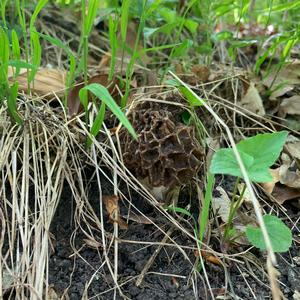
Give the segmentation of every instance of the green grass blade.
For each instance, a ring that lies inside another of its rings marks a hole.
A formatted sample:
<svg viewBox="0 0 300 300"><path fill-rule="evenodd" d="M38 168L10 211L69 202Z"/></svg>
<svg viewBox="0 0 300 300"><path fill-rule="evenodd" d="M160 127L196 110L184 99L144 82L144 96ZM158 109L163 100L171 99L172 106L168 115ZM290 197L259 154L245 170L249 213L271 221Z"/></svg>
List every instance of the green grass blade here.
<svg viewBox="0 0 300 300"><path fill-rule="evenodd" d="M132 0L123 0L121 10L121 21L120 25L121 29L121 37L123 44L126 40L127 32L128 21L129 15L129 9L131 1Z"/></svg>
<svg viewBox="0 0 300 300"><path fill-rule="evenodd" d="M12 58L17 61L19 61L21 56L20 49L19 40L16 32L13 28L11 35L12 43L12 48L13 56ZM18 76L20 69L17 65L15 76Z"/></svg>
<svg viewBox="0 0 300 300"><path fill-rule="evenodd" d="M91 30L93 26L94 20L97 14L98 4L99 6L99 1L97 0L90 0L88 4L88 9L87 14L85 20L84 28L84 32L85 36L87 36L89 35Z"/></svg>
<svg viewBox="0 0 300 300"><path fill-rule="evenodd" d="M18 113L16 103L18 92L18 82L15 82L11 87L10 89L9 96L7 100L8 108L8 110L11 116L15 121L15 122L21 126L22 124L23 126L23 121L19 114Z"/></svg>
<svg viewBox="0 0 300 300"><path fill-rule="evenodd" d="M193 217L191 213L187 210L183 208L174 206L172 205L170 205L166 207L167 210L175 213L180 213L187 216L191 218Z"/></svg>
<svg viewBox="0 0 300 300"><path fill-rule="evenodd" d="M103 101L112 112L119 120L134 138L137 139L137 136L132 126L126 116L125 116L120 108L111 96L108 91L105 87L101 85L96 83L92 83L81 89L79 93L80 99L84 99L84 94L87 90L91 92L102 101ZM84 104L85 110L87 109L87 102L86 100Z"/></svg>
<svg viewBox="0 0 300 300"><path fill-rule="evenodd" d="M10 54L9 41L8 37L5 31L0 27L0 84L3 84L7 82L7 79L8 67L7 63L9 59Z"/></svg>
<svg viewBox="0 0 300 300"><path fill-rule="evenodd" d="M75 56L69 46L68 48L65 43L64 43L60 40L48 35L43 34L36 31L35 31L39 36L40 37L49 42L65 51L68 55L69 56Z"/></svg>
<svg viewBox="0 0 300 300"><path fill-rule="evenodd" d="M108 80L111 80L113 76L115 68L116 59L117 45L117 36L116 32L117 26L117 22L113 20L113 19L110 15L109 18L109 38L111 50L111 56L110 69L109 76Z"/></svg>
<svg viewBox="0 0 300 300"><path fill-rule="evenodd" d="M17 69L18 68L30 69L34 70L36 69L35 66L22 60L9 60L7 63L7 65L13 67Z"/></svg>
<svg viewBox="0 0 300 300"><path fill-rule="evenodd" d="M4 27L7 27L6 20L6 8L7 0L1 0L0 3L1 14L3 25L4 23Z"/></svg>
<svg viewBox="0 0 300 300"><path fill-rule="evenodd" d="M102 102L100 108L98 112L98 114L91 128L90 133L95 137L97 136L102 126L105 116L105 114L106 106L104 102ZM92 141L89 137L87 141L87 146L91 146L92 142Z"/></svg>
<svg viewBox="0 0 300 300"><path fill-rule="evenodd" d="M39 68L41 61L41 47L39 39L39 35L37 34L35 30L31 32L31 38L32 56L32 64L34 65L35 69L32 70L29 75L28 80L29 83L33 81L38 68Z"/></svg>
<svg viewBox="0 0 300 300"><path fill-rule="evenodd" d="M34 25L38 15L45 5L47 4L48 0L39 0L39 1L36 6L34 11L30 19L30 30L31 32L34 28Z"/></svg>
<svg viewBox="0 0 300 300"><path fill-rule="evenodd" d="M209 173L208 173L206 189L203 206L202 209L200 219L200 223L199 238L202 243L203 239L208 220L209 216L209 211L212 199L212 195L214 183L215 179L213 174Z"/></svg>

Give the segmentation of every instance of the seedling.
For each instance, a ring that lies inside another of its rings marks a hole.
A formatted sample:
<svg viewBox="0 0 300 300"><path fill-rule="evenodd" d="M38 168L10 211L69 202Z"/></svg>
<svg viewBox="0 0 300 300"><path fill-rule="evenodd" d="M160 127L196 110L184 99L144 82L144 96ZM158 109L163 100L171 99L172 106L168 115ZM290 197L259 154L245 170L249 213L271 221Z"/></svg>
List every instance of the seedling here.
<svg viewBox="0 0 300 300"><path fill-rule="evenodd" d="M285 131L281 131L283 132L260 134L244 140L240 142L236 145L249 177L252 182L268 182L273 181L269 169L275 162L278 158L285 142L288 133ZM223 149L219 150L214 154L210 168L211 174L225 174L237 177L233 195L233 199L229 215L229 219L225 229L224 238L228 240L232 234L233 224L233 219L243 198L244 189L236 202L234 202L238 183L242 175L241 171L238 164L232 149L231 148ZM270 237L273 248L275 252L283 252L288 250L292 242L292 236L290 230L277 216L265 215L264 219L267 230ZM246 235L250 243L254 246L263 250L266 248L260 227L256 227L248 226L246 230Z"/></svg>

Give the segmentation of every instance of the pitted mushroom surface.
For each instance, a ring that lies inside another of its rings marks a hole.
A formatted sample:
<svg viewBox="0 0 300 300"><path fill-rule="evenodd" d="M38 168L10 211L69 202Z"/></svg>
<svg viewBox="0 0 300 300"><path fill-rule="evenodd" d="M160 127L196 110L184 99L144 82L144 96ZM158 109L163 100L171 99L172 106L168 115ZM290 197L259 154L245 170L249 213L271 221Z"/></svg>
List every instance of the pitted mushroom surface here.
<svg viewBox="0 0 300 300"><path fill-rule="evenodd" d="M147 182L148 188L153 188L162 187L166 194L179 187L190 182L197 173L202 163L203 153L203 149L195 135L195 128L192 126L187 126L178 121L178 116L183 110L179 108L169 110L166 105L157 102L145 101L138 104L130 113L128 117L138 135L138 140L133 140L126 130L122 130L120 134L124 164L136 177L144 182ZM167 201L167 199L159 199L162 201Z"/></svg>

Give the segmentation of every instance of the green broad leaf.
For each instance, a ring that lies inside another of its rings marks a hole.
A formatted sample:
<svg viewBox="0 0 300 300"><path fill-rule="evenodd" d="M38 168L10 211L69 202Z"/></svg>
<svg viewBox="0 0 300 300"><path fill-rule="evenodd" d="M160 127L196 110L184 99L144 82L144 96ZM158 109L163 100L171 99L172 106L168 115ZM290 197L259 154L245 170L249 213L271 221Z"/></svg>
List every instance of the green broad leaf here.
<svg viewBox="0 0 300 300"><path fill-rule="evenodd" d="M269 235L274 252L285 252L289 249L292 244L292 235L291 231L278 217L271 215L264 215L263 218L267 231ZM264 238L261 229L258 227L248 226L246 229L246 234L247 238L252 245L262 250L266 249Z"/></svg>
<svg viewBox="0 0 300 300"><path fill-rule="evenodd" d="M250 180L254 182L268 182L272 181L272 177L268 169L273 165L278 158L285 142L288 132L286 131L281 131L281 132L261 134L246 139L237 144L237 148L244 164ZM210 172L214 174L225 174L239 177L243 177L232 148L220 149L213 156L210 168Z"/></svg>
<svg viewBox="0 0 300 300"><path fill-rule="evenodd" d="M215 34L214 33L212 37L213 41L217 42L227 40L231 40L233 37L233 33L229 31L223 31L219 32Z"/></svg>
<svg viewBox="0 0 300 300"><path fill-rule="evenodd" d="M81 101L84 100L82 103L86 112L88 104L87 101L87 96L85 100L85 96L84 98L86 92L89 91L91 92L102 101L106 104L106 105L119 120L134 138L137 139L137 136L132 126L129 121L124 114L121 109L114 100L111 96L106 88L100 84L96 83L93 83L88 85L80 90L79 95Z"/></svg>
<svg viewBox="0 0 300 300"><path fill-rule="evenodd" d="M256 136L248 138L238 143L237 146L238 150L248 154L254 158L254 163L252 167L254 169L264 168L268 168L274 164L278 158L281 152L286 140L288 133L287 131L281 131L281 132L258 134Z"/></svg>
<svg viewBox="0 0 300 300"><path fill-rule="evenodd" d="M169 35L178 25L177 21L172 23L168 23L156 28L144 27L143 31L144 35L145 38L147 39L152 35L159 33L163 33Z"/></svg>
<svg viewBox="0 0 300 300"><path fill-rule="evenodd" d="M242 177L242 175L238 164L236 160L236 158L231 148L227 148L229 149L219 149L213 156L210 168L210 172L213 174L226 174L239 177ZM242 160L247 170L253 163L254 159L254 158L246 153L239 151Z"/></svg>
<svg viewBox="0 0 300 300"><path fill-rule="evenodd" d="M173 58L180 57L184 56L187 52L193 45L193 41L188 39L187 39L183 41L179 47L175 48L174 47L174 51L172 55Z"/></svg>
<svg viewBox="0 0 300 300"><path fill-rule="evenodd" d="M246 47L257 44L260 42L257 40L236 40L231 42L231 47L234 48L241 48Z"/></svg>
<svg viewBox="0 0 300 300"><path fill-rule="evenodd" d="M191 34L195 34L197 31L198 25L199 27L199 23L194 21L195 20L187 19L184 22L184 26L189 30Z"/></svg>
<svg viewBox="0 0 300 300"><path fill-rule="evenodd" d="M186 125L190 125L192 121L192 117L190 113L188 111L184 111L181 115L181 118L184 124Z"/></svg>

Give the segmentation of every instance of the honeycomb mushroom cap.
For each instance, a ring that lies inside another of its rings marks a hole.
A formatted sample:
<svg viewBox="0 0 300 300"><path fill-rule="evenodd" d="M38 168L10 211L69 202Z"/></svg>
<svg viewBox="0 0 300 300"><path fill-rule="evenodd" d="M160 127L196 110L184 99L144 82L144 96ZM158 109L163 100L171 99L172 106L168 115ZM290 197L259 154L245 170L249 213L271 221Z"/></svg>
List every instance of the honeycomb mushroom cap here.
<svg viewBox="0 0 300 300"><path fill-rule="evenodd" d="M167 109L162 109L160 104L153 102L146 102L136 106L128 116L132 124L138 135L138 140L133 140L129 134L124 130L122 130L120 138L122 145L124 164L138 179L146 179L152 187L164 186L169 190L177 186L188 183L198 172L203 156L203 150L195 136L195 128L184 125L176 120L176 115Z"/></svg>

